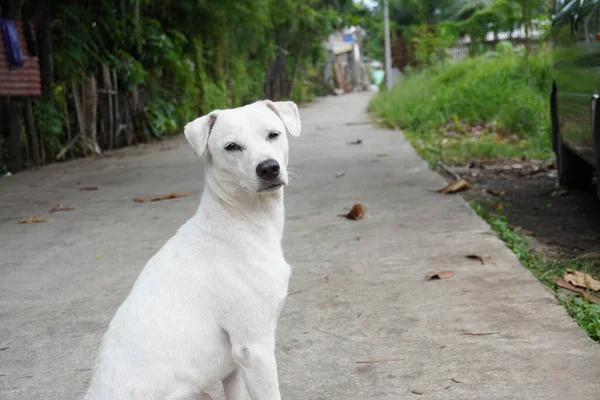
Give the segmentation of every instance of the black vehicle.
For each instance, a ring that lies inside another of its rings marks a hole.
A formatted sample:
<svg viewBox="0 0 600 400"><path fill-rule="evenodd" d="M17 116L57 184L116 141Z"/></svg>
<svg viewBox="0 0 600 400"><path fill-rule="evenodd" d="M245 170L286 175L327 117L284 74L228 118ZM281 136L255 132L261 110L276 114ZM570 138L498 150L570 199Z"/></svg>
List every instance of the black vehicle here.
<svg viewBox="0 0 600 400"><path fill-rule="evenodd" d="M550 100L552 124L552 139L553 149L556 155L559 184L566 187L579 188L588 188L593 178L594 172L600 169L600 108L596 105L600 94L600 0L556 0L551 32L553 85ZM597 190L600 197L600 182Z"/></svg>

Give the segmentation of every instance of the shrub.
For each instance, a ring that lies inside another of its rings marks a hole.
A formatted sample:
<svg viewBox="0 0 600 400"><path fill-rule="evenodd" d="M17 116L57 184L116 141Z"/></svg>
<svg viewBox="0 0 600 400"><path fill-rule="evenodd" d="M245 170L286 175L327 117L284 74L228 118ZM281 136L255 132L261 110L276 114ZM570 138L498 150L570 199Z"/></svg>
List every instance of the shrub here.
<svg viewBox="0 0 600 400"><path fill-rule="evenodd" d="M466 126L494 122L494 126L505 136L517 136L531 144L539 155L550 151L549 140L549 117L547 101L551 83L548 57L542 54L530 56L526 59L511 52L505 52L505 46L500 46L500 51L491 56L485 55L456 62L443 63L420 72L407 75L403 81L389 92L380 92L371 102L370 109L385 120L388 125L403 128L411 132L409 137L424 139L429 139L442 131L449 121L458 121ZM494 156L493 143L488 136L481 143L487 140L486 156ZM519 143L519 152L529 154L527 144ZM460 143L463 150L474 149L473 144Z"/></svg>

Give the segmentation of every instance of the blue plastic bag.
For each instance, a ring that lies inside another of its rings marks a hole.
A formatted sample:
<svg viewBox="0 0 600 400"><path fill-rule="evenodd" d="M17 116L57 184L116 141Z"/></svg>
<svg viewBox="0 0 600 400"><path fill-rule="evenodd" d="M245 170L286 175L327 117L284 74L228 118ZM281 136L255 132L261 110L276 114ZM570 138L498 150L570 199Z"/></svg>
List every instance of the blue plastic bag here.
<svg viewBox="0 0 600 400"><path fill-rule="evenodd" d="M2 31L7 56L9 64L11 69L15 69L23 67L23 56L21 50L18 32L12 20L0 18L0 27Z"/></svg>

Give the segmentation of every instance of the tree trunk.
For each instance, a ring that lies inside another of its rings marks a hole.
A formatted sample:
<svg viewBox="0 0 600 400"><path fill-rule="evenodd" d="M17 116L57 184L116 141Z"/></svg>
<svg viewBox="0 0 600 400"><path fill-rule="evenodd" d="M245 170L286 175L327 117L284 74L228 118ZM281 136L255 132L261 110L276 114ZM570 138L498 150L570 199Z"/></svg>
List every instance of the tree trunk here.
<svg viewBox="0 0 600 400"><path fill-rule="evenodd" d="M284 44L284 40L280 35L277 41L278 53L277 57L273 62L270 68L269 75L269 94L270 94L269 98L275 101L281 100L285 96L286 72L286 57Z"/></svg>
<svg viewBox="0 0 600 400"><path fill-rule="evenodd" d="M46 2L42 2L38 7L46 7L46 9L41 11L41 17L36 28L36 40L38 48L38 52L42 85L42 95L45 101L50 101L52 98L52 93L54 81L54 73L52 53L52 46L50 24L50 13L46 6Z"/></svg>
<svg viewBox="0 0 600 400"><path fill-rule="evenodd" d="M96 153L100 155L101 151L97 141L97 101L98 99L96 78L92 73L85 77L84 88L85 95L83 101L83 107L85 126L85 132L87 136L91 141L93 150Z"/></svg>
<svg viewBox="0 0 600 400"><path fill-rule="evenodd" d="M35 118L33 109L32 100L29 98L25 100L25 123L30 155L32 166L37 167L41 166L40 151L40 145L37 131L35 123Z"/></svg>
<svg viewBox="0 0 600 400"><path fill-rule="evenodd" d="M530 52L529 37L529 28L531 20L530 13L530 6L531 8L530 0L521 0L521 4L523 20L523 24L525 32L525 38L524 38L526 53L527 58Z"/></svg>
<svg viewBox="0 0 600 400"><path fill-rule="evenodd" d="M21 143L22 129L22 122L21 117L23 112L22 102L14 98L8 100L6 107L6 110L8 118L8 159L7 165L10 171L13 172L20 171L23 167Z"/></svg>
<svg viewBox="0 0 600 400"><path fill-rule="evenodd" d="M288 91L287 97L290 98L292 97L293 91L299 70L300 65L303 53L305 41L303 40L302 40L296 59L296 60L291 80Z"/></svg>

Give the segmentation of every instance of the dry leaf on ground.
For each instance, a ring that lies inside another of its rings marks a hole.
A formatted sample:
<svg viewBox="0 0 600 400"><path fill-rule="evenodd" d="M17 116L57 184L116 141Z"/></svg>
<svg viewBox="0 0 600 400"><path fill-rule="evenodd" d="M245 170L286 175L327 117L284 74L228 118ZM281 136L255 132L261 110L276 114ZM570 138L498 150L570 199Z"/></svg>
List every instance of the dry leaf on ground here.
<svg viewBox="0 0 600 400"><path fill-rule="evenodd" d="M461 179L461 180L449 183L449 184L440 190L439 189L439 193L446 194L451 194L467 190L473 189L473 184L469 182L469 181L465 179Z"/></svg>
<svg viewBox="0 0 600 400"><path fill-rule="evenodd" d="M104 257L104 253L101 253L97 255L96 258L97 259L102 259Z"/></svg>
<svg viewBox="0 0 600 400"><path fill-rule="evenodd" d="M347 214L341 214L340 216L357 221L362 219L366 211L365 207L362 205L357 203L352 207L351 211Z"/></svg>
<svg viewBox="0 0 600 400"><path fill-rule="evenodd" d="M583 272L569 269L566 269L563 279L575 286L590 289L596 291L600 291L600 281L588 274Z"/></svg>
<svg viewBox="0 0 600 400"><path fill-rule="evenodd" d="M418 390L411 389L410 392L414 394L421 395L423 395L423 392Z"/></svg>
<svg viewBox="0 0 600 400"><path fill-rule="evenodd" d="M429 273L428 273L425 278L427 280L431 280L446 279L450 278L454 275L454 271L434 271Z"/></svg>
<svg viewBox="0 0 600 400"><path fill-rule="evenodd" d="M471 254L473 255L467 255L466 258L470 259L479 260L482 265L485 264L483 256L475 255Z"/></svg>
<svg viewBox="0 0 600 400"><path fill-rule="evenodd" d="M600 304L600 297L594 296L593 294L589 293L584 289L574 286L568 282L561 278L556 277L553 281L558 286L564 289L574 292L578 293L587 300L595 303Z"/></svg>
<svg viewBox="0 0 600 400"><path fill-rule="evenodd" d="M343 170L341 170L337 172L335 176L337 177L341 177L345 175L343 174L345 174Z"/></svg>
<svg viewBox="0 0 600 400"><path fill-rule="evenodd" d="M382 153L378 153L377 156L378 157L384 157L389 156L389 153L385 152L380 152Z"/></svg>
<svg viewBox="0 0 600 400"><path fill-rule="evenodd" d="M361 139L357 139L357 140L350 142L347 144L354 145L362 144L362 140Z"/></svg>
<svg viewBox="0 0 600 400"><path fill-rule="evenodd" d="M148 196L150 197L135 198L134 201L140 203L145 203L159 201L184 197L190 196L193 192L181 193L172 192L167 194L162 195Z"/></svg>
<svg viewBox="0 0 600 400"><path fill-rule="evenodd" d="M87 187L82 187L78 189L81 191L93 191L98 190L98 187L96 186L85 186Z"/></svg>
<svg viewBox="0 0 600 400"><path fill-rule="evenodd" d="M62 203L59 203L59 204L48 211L51 212L51 213L61 211L71 211L75 209L72 207L63 206Z"/></svg>
<svg viewBox="0 0 600 400"><path fill-rule="evenodd" d="M21 224L38 223L47 222L43 219L35 216L30 216L26 218L19 220L20 225Z"/></svg>

